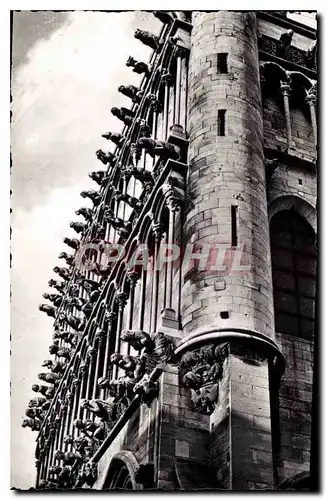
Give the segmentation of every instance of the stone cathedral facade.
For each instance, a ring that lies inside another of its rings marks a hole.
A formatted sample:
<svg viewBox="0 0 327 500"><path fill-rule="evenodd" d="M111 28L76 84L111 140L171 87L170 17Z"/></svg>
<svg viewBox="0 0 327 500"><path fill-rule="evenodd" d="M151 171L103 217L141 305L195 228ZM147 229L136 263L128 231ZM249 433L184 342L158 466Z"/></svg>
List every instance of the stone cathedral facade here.
<svg viewBox="0 0 327 500"><path fill-rule="evenodd" d="M136 29L135 38L153 49L150 61L137 61L131 55L126 63L140 78L139 88L124 82L117 90L130 99L130 107L112 108L112 113L122 121L121 131L103 131L103 149L96 152L101 169L91 173L95 188L80 195L92 201L75 212L81 219L70 224L77 234L76 239L65 238L66 250L58 256L66 263L53 269L60 277L48 281L54 292L43 294L49 302L39 307L54 321L53 341L22 425L37 431L36 446L37 489L216 490L281 490L310 488L313 462L311 451L314 367L316 252L316 149L317 141L316 100L316 31L287 17L286 12L242 11L180 12L154 11L162 26L159 35Z"/></svg>

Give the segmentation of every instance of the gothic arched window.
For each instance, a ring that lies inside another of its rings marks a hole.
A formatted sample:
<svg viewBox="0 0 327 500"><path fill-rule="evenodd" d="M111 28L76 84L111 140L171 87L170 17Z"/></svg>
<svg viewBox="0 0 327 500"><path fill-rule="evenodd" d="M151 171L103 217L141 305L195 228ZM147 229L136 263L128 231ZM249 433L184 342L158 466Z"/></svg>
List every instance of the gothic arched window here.
<svg viewBox="0 0 327 500"><path fill-rule="evenodd" d="M270 226L270 234L273 278L275 321L275 332L298 336L304 338L311 339L314 332L314 321L316 278L316 258L315 235L310 225L299 215L293 210L283 210L273 216Z"/></svg>

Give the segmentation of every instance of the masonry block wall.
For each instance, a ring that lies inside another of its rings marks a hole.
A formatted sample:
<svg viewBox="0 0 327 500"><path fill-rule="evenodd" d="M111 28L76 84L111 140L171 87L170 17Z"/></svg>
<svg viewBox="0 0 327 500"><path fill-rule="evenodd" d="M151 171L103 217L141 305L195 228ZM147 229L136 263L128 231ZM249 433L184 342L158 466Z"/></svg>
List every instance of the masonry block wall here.
<svg viewBox="0 0 327 500"><path fill-rule="evenodd" d="M228 275L225 279L225 287L215 289L215 279L202 288L201 280L207 278L208 270L184 274L182 294L183 325L185 334L196 331L203 327L243 327L264 332L268 335L273 336L273 312L268 223L263 150L263 132L256 24L255 14L220 11L215 13L194 12L192 18L191 49L189 67L189 134L190 138L189 157L189 196L193 204L186 218L186 239L200 248L204 244L225 244L231 247L232 219L232 206L237 207L237 244L243 247L243 260L251 267L246 276ZM218 53L227 53L228 74L219 74L217 68ZM222 136L218 123L219 111L225 111L225 130ZM222 319L219 314L228 310L229 319ZM219 273L209 273L210 278L220 278ZM188 294L192 294L192 304L189 304Z"/></svg>

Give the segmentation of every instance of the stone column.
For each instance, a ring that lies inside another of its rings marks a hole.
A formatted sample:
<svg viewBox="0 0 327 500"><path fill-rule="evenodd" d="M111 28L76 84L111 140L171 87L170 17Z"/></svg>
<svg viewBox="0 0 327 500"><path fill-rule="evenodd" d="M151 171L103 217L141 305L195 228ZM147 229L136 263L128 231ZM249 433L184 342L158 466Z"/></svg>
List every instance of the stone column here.
<svg viewBox="0 0 327 500"><path fill-rule="evenodd" d="M159 253L159 249L160 245L163 235L163 228L162 224L153 220L153 224L152 224L155 241L154 258L153 273L152 292L151 315L151 322L150 331L155 333L156 329L158 316L158 297L159 275L159 270L156 269L157 264L157 260Z"/></svg>
<svg viewBox="0 0 327 500"><path fill-rule="evenodd" d="M168 130L169 108L169 94L172 76L168 73L164 73L162 77L162 81L164 85L164 97L163 118L163 135L162 140L164 141L167 139L168 135Z"/></svg>
<svg viewBox="0 0 327 500"><path fill-rule="evenodd" d="M291 89L290 85L286 82L281 82L281 86L280 88L282 93L284 104L284 109L286 122L287 140L288 149L291 148L292 144L291 120L289 104L289 98L291 94Z"/></svg>
<svg viewBox="0 0 327 500"><path fill-rule="evenodd" d="M189 168L188 189L190 203L187 211L184 232L185 245L189 244L194 255L189 267L183 267L182 307L183 337L176 354L190 353L202 346L217 346L226 343L230 346L224 367L224 380L220 379L221 369L217 370L215 356L212 352L206 362L212 364L211 379L192 377L193 389L207 394L206 384L216 380L226 393L226 398L215 389L203 399L209 404L203 409L200 397L200 412L208 411L212 418L207 430L211 433L210 452L225 457L219 462L215 460L217 474L224 469L224 477L220 478L220 487L233 490L272 487L273 475L273 460L271 444L269 377L268 364L272 358L281 357L275 342L269 228L266 193L263 142L263 130L256 20L255 12L193 12L188 86L189 137L190 143L188 155ZM218 53L228 53L228 71L232 79L216 70ZM242 448L242 439L246 440L248 448L255 451L252 460L259 460L255 467L249 464L249 453ZM262 463L259 451L264 444L266 452ZM259 425L259 432L253 432L254 420ZM221 430L225 436L217 437Z"/></svg>
<svg viewBox="0 0 327 500"><path fill-rule="evenodd" d="M308 103L310 111L311 121L313 131L314 145L317 146L317 131L316 110L316 90L314 86L312 89L311 89L307 92L306 101Z"/></svg>

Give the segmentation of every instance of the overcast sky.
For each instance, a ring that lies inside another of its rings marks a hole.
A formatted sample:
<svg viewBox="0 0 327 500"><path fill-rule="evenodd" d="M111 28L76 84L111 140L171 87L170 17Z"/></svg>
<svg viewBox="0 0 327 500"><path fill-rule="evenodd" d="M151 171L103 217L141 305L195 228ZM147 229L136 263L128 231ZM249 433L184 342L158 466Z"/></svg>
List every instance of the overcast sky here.
<svg viewBox="0 0 327 500"><path fill-rule="evenodd" d="M98 148L108 149L108 144L100 135L106 131L121 131L122 123L110 114L111 106L130 106L132 102L117 92L119 84L138 84L141 78L124 65L129 55L141 60L148 60L151 51L133 37L136 27L158 33L161 23L150 14L139 12L110 13L98 12L22 12L14 13L12 59L12 109L13 113L11 143L13 164L12 177L12 277L12 333L11 382L12 391L11 454L11 486L24 489L34 486L35 477L34 460L35 439L38 433L20 427L29 399L37 395L30 388L35 383L43 360L48 358L48 346L51 342L52 320L38 310L38 304L42 303L42 293L50 290L46 283L54 274L52 268L60 262L57 257L61 250L70 250L61 242L64 236L77 237L69 225L69 221L79 219L73 211L89 202L78 195L84 189L97 189L97 185L87 177L87 173L104 167L94 156Z"/></svg>

